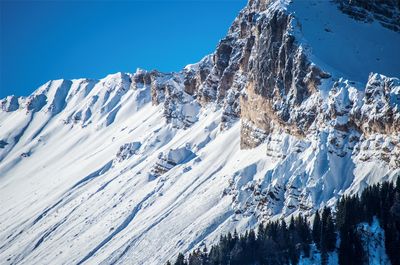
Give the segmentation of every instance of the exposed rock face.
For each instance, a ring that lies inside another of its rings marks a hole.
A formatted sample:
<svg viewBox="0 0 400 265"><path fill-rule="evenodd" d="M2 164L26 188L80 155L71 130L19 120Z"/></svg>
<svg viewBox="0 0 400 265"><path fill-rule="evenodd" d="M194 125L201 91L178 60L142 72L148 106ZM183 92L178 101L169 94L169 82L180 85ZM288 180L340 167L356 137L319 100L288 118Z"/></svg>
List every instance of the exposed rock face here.
<svg viewBox="0 0 400 265"><path fill-rule="evenodd" d="M20 107L19 106L18 98L14 96L9 96L2 100L0 100L0 103L1 109L7 112L11 112L16 110Z"/></svg>
<svg viewBox="0 0 400 265"><path fill-rule="evenodd" d="M267 7L266 3L256 2L250 2L248 8L244 9L231 27L227 37L220 42L214 55L204 59L193 68L183 70L184 80L184 91L191 95L195 95L200 104L204 105L210 102L215 102L221 106L224 111L221 121L221 128L228 127L232 121L240 117L243 122L241 143L243 148L252 148L261 143L273 128L283 129L299 136L303 135L316 117L316 106L311 107L307 112L301 108L302 104L311 94L316 92L321 78L331 77L308 60L302 48L295 43L295 38L291 33L292 16L280 10L273 11L268 17L255 13ZM158 92L153 93L153 102L159 102L160 94L164 95L167 90L163 87L158 87ZM176 96L167 96L166 103L181 96L175 93Z"/></svg>
<svg viewBox="0 0 400 265"><path fill-rule="evenodd" d="M361 130L362 136L357 147L357 157L362 161L369 161L372 159L376 159L384 161L392 168L400 168L400 114L399 110L400 106L400 80L396 78L389 78L376 74L371 74L365 89L365 94L361 103L355 102L352 108L350 117L351 121Z"/></svg>
<svg viewBox="0 0 400 265"><path fill-rule="evenodd" d="M290 34L291 22L291 16L282 11L272 12L271 17L260 17L255 11L261 4L257 2L244 9L232 26L226 38L221 41L212 57L207 57L197 64L183 71L184 87L179 89L197 98L198 102L203 106L210 102L215 102L221 106L224 111L221 122L222 128L229 126L230 122L240 117L249 125L243 131L253 127L256 132L268 133L270 125L266 118L295 130L295 134L300 134L312 123L313 115L304 117L304 112L290 111L299 106L315 91L320 82L320 78L325 78L330 76L320 70L307 59L301 47L295 44L294 36ZM156 83L153 87L153 101L156 105L165 99L166 112L171 113L169 105L182 97L181 94L174 92L172 88L180 86ZM256 139L250 139L244 135L241 145L245 148L256 146L251 141L262 142ZM254 101L260 101L258 105L254 105ZM248 135L255 134L249 131ZM250 112L256 112L255 116Z"/></svg>
<svg viewBox="0 0 400 265"><path fill-rule="evenodd" d="M329 171L325 172L327 161L338 159L342 162L336 167L352 171L355 163L366 163L378 161L393 169L399 169L400 154L399 137L400 120L399 79L371 73L364 86L342 78L340 74L329 72L314 60L312 50L301 39L302 25L295 12L288 11L289 1L251 0L234 21L226 37L220 41L214 53L205 57L199 62L188 66L178 73L163 73L156 71L137 70L135 74L122 74L106 79L110 84L104 95L92 95L92 101L70 116L65 122L81 123L84 128L94 119L93 106L102 104L101 112L108 113L105 126L112 123L119 109L115 104L129 89L137 90L137 97L146 102L151 100L153 105L160 105L164 119L176 129L187 129L196 122L203 108L214 107L223 111L218 125L221 130L227 130L240 119L240 148L251 149L264 143L267 147L265 156L280 164L265 180L255 181L239 187L231 187L231 194L243 193L251 197L252 205L261 204L255 208L238 206L238 212L259 211L260 216L272 216L278 212L290 213L299 208L311 211L319 199L314 196L310 190L315 190L330 181ZM396 30L398 11L395 1L385 1L382 5L375 1L337 1L327 3L347 19L339 10L359 20L370 21L372 16L386 27ZM2 109L13 111L23 105L30 112L38 111L47 104L48 98L57 105L50 104L46 111L51 113L63 108L63 102L70 85L64 81L66 90L58 89L54 97L40 91L26 99L7 98L1 102ZM279 168L285 168L305 152L322 149L314 154L313 166L325 168L315 172L307 171L304 162L297 162L293 170L271 185L271 178L284 175ZM153 170L154 175L162 175L178 163L162 155ZM119 161L128 158L136 152L128 143L117 154ZM90 92L95 84L88 81L81 84L82 88ZM351 184L350 172L347 180L340 184L344 190ZM331 26L326 32L333 35Z"/></svg>
<svg viewBox="0 0 400 265"><path fill-rule="evenodd" d="M172 124L177 128L185 128L192 125L196 120L196 116L200 106L193 95L194 91L191 90L197 83L194 71L185 70L181 73L162 73L154 70L154 71L149 72L139 69L134 75L134 86L139 87L149 86L151 90L151 98L153 105L163 104L164 116L166 118L167 122Z"/></svg>
<svg viewBox="0 0 400 265"><path fill-rule="evenodd" d="M180 74L173 74L168 77L163 74L164 81L160 83L157 78L149 78L152 83L152 96L154 105L163 102L165 109L165 115L168 121L177 120L184 121L184 126L190 126L193 120L184 118L196 116L195 112L189 115L185 115L185 109L180 109L176 106L188 104L194 98L202 107L213 101L223 108L221 128L229 127L232 122L238 118L242 119L241 148L254 148L267 139L268 135L274 132L285 132L302 138L309 133L313 123L328 123L342 113L324 113L323 102L319 87L324 79L330 79L331 75L310 61L306 52L296 39L293 28L296 21L291 13L275 7L280 1L249 1L248 7L243 9L232 25L227 35L218 45L214 55L205 57L200 63L185 68ZM394 80L383 77L381 79L368 82L362 110L354 106L347 124L335 123L334 128L347 131L349 126L363 133L390 133L398 127L398 107L387 107L396 92L389 92L391 86L397 86ZM352 14L356 11L367 14L374 13L375 18L391 18L395 23L398 13L398 2L389 0L382 4L375 1L338 1L339 7L345 13ZM368 115L376 105L385 110L377 117ZM370 103L370 96L381 93L380 102ZM182 83L177 79L183 79Z"/></svg>
<svg viewBox="0 0 400 265"><path fill-rule="evenodd" d="M339 8L345 13L358 20L364 21L369 23L375 20L379 21L379 23L385 27L395 31L400 31L400 2L396 0L335 0L339 4Z"/></svg>
<svg viewBox="0 0 400 265"><path fill-rule="evenodd" d="M224 230L253 228L259 222L284 218L294 214L311 215L323 205L333 205L340 196L359 192L368 185L396 179L400 174L400 80L395 77L400 71L399 34L380 25L352 19L341 11L337 2L317 0L251 0L234 21L227 35L218 45L214 53L176 73L139 70L134 73L116 73L101 79L56 80L46 83L27 98L9 97L0 101L0 175L7 185L0 185L0 192L6 200L4 211L6 228L0 235L3 240L0 260L7 260L11 263L58 263L129 264L133 260L139 264L163 264L175 254L199 247L200 242L213 243ZM353 10L361 1L343 2ZM71 242L71 251L62 253L66 242ZM371 0L375 14L381 6Z"/></svg>
<svg viewBox="0 0 400 265"><path fill-rule="evenodd" d="M183 71L184 79L184 91L189 94L191 95L195 95L197 94L198 86L203 83L209 74L211 70L212 64L212 56L206 56L206 57L202 59L199 63L192 65L187 66Z"/></svg>
<svg viewBox="0 0 400 265"><path fill-rule="evenodd" d="M130 142L132 143L128 143L121 146L117 154L116 153L117 160L121 162L122 161L128 159L137 153L138 149L141 147L141 143L139 142Z"/></svg>
<svg viewBox="0 0 400 265"><path fill-rule="evenodd" d="M46 103L47 99L46 95L42 94L37 94L39 95L34 95L28 98L27 103L26 101L27 111L31 111L36 112L41 110L42 108Z"/></svg>
<svg viewBox="0 0 400 265"><path fill-rule="evenodd" d="M354 122L358 125L365 134L375 133L388 134L395 134L400 132L400 80L396 78L389 78L376 74L372 74L369 78L365 91L365 95L363 99L363 104L361 109L354 109L353 114Z"/></svg>
<svg viewBox="0 0 400 265"><path fill-rule="evenodd" d="M318 182L321 186L328 173L308 172L300 162L293 171L285 175L278 171L306 151L323 145L324 151L315 155L315 167L321 167L326 160L335 158L363 163L380 161L392 169L400 168L400 141L399 137L400 119L400 87L398 79L375 74L370 75L364 88L325 71L312 60L312 55L298 38L297 33L302 28L294 13L287 12L284 1L250 1L231 25L226 37L220 41L214 53L203 58L200 62L186 67L179 73L163 73L156 71L137 70L134 74L118 74L105 79L102 85L107 88L101 95L94 94L91 101L66 119L65 123L80 123L84 127L91 123L95 114L92 110L95 105L101 104L101 112L107 114L104 126L112 124L120 107L116 104L129 89L137 91L137 97L145 102L151 100L152 104L162 106L163 116L174 128L183 129L190 127L197 121L201 109L212 105L223 110L219 126L221 130L229 129L232 124L240 119L240 148L251 149L265 143L267 147L265 157L281 163L269 177L256 181L251 181L242 186L233 185L227 193L233 196L249 196L249 205L241 205L238 201L234 208L239 213L256 213L260 216L272 216L280 212L290 213L298 209L312 212L318 199L311 196L311 183ZM47 83L36 93L25 99L9 97L1 101L1 108L6 111L14 111L22 107L33 114L46 106L45 112L55 115L64 108L68 93L73 89L70 81L60 80L60 84ZM337 1L339 9L357 19L365 21L378 20L386 27L398 31L398 8L395 1L386 1L381 5L374 1ZM153 174L157 176L164 174L181 162L167 155L161 155L153 170ZM126 160L135 154L140 146L136 143L127 143L121 147L117 155L117 161ZM82 81L79 89L86 90L85 95L91 91L97 82ZM292 144L281 138L280 135L290 135ZM280 175L279 181L270 184L272 177ZM191 158L192 153L183 153ZM325 81L325 92L321 88ZM51 89L52 85L57 85L57 89Z"/></svg>
<svg viewBox="0 0 400 265"><path fill-rule="evenodd" d="M165 102L186 102L182 99L190 95L204 108L211 103L223 109L220 125L221 130L228 128L239 118L241 123L240 143L241 149L252 149L265 142L267 146L266 156L280 163L276 168L258 181L250 181L243 185L235 186L235 177L242 184L243 176L234 176L230 185L223 194L232 196L234 203L233 207L237 214L250 215L254 214L260 218L268 218L279 213L289 214L299 210L305 213L312 213L318 201L315 192L331 181L336 170L348 170L339 186L343 189L348 188L352 181L352 171L357 163L381 162L386 166L396 170L400 167L399 122L400 112L399 97L399 80L376 74L370 74L365 87L344 79L340 75L329 73L311 60L312 55L306 46L299 41L297 32L302 30L301 25L295 15L278 6L286 1L249 1L248 7L243 9L232 25L227 35L218 45L214 55L206 57L199 63L186 68L181 72L183 83L172 86L182 93L164 91L174 91L161 88ZM393 1L387 1L383 6L374 1L337 1L339 9L359 20L368 21L373 17L386 27L396 31L398 21L398 8ZM309 172L302 162L292 162L311 150L315 151L313 165L321 171ZM335 169L328 170L326 163L331 160L341 162L332 162ZM290 135L293 142L288 142L279 135ZM246 204L242 205L243 197L248 198ZM292 172L282 172L291 166ZM184 109L179 119L183 121ZM327 192L332 194L341 188Z"/></svg>
<svg viewBox="0 0 400 265"><path fill-rule="evenodd" d="M170 150L165 154L161 153L160 152L158 161L154 166L151 171L154 176L159 176L167 172L177 165L186 163L191 160L196 156L190 149L188 146L187 146L179 148Z"/></svg>
<svg viewBox="0 0 400 265"><path fill-rule="evenodd" d="M177 128L186 128L196 122L200 109L212 103L223 109L220 125L221 129L229 128L237 119L241 119L241 145L242 149L253 148L266 141L271 133L286 133L302 138L315 131L316 126L333 124L334 129L347 132L351 128L362 134L378 133L385 134L399 133L398 81L382 76L370 77L364 95L355 93L364 99L355 103L343 102L334 104L349 104L336 108L322 109L327 103L321 93L320 87L324 80L337 81L340 76L333 77L310 59L310 54L296 36L296 30L301 30L301 26L293 13L287 12L284 0L250 0L248 4L240 13L231 26L227 35L218 45L214 53L205 57L198 63L188 66L179 73L162 73L155 70L151 71L139 70L134 75L126 75L123 79L122 90L108 93L115 93L114 98L124 94L128 88L150 88L152 104L157 105L162 104L165 119ZM373 0L334 0L338 8L355 19L366 21L378 20L384 26L396 31L400 29L399 2L394 0L377 1ZM38 112L47 102L47 93L38 93L22 100L28 111ZM70 85L67 81L61 81L66 84L56 91L55 99L47 111L56 113L63 108L62 104ZM92 116L91 107L89 105L69 118L66 123L72 121L86 123ZM15 111L21 104L16 97L9 97L1 101L2 110ZM339 81L330 86L332 94L341 86ZM112 99L103 111L113 109ZM96 104L98 97L94 96L92 104Z"/></svg>

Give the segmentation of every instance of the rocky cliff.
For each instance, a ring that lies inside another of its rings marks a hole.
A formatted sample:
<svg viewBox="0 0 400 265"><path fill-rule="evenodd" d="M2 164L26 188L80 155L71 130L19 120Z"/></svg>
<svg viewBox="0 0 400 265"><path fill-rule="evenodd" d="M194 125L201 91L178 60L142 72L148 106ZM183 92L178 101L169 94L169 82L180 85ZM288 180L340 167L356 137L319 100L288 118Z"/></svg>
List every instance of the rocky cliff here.
<svg viewBox="0 0 400 265"><path fill-rule="evenodd" d="M296 141L298 146L311 146L317 143L324 145L328 152L314 162L316 168L327 167L318 173L302 172L307 180L302 181L301 188L282 178L279 187L282 192L271 192L272 185L256 193L265 195L256 200L279 202L283 205L274 211L269 204L265 207L257 202L253 204L266 209L272 215L282 211L291 213L295 209L313 209L318 201L315 197L311 199L308 184L313 176L324 183L332 172L331 166L337 166L343 180L336 182L343 188L362 184L354 182L348 161L352 161L353 167L362 167L361 163L380 162L380 169L387 168L389 175L399 171L400 152L399 123L400 111L399 107L400 89L399 79L369 72L373 70L387 74L400 73L398 61L400 53L394 49L384 51L377 44L377 64L363 70L364 81L347 79L349 72L342 76L341 69L333 68L329 60L323 61L314 54L307 39L313 33L321 39L328 35L337 35L330 39L342 46L343 28L335 28L335 23L345 19L346 15L363 22L367 27L376 20L386 28L389 35L394 36L393 43L399 41L398 24L399 4L394 1L379 2L373 1L293 1L250 1L233 23L227 35L218 45L214 54L206 57L199 63L187 67L177 75L181 78L180 94L168 92L164 100L166 120L179 117L170 111L186 101L176 99L188 97L204 108L214 103L223 113L219 123L222 130L229 128L235 121L240 120L240 148L251 149L263 144L270 146L265 156L272 156L284 162L287 156L291 156L292 150L283 150L281 141L276 142L278 135L284 134ZM308 20L305 16L316 15L321 25L313 30L323 32L309 33L303 28ZM155 83L152 87L154 104L159 104L159 93L165 94L165 88L159 89ZM334 9L335 14L322 18L317 14L325 9ZM344 64L353 59L340 55L341 51L323 51L336 54ZM354 53L368 57L369 48L355 48ZM189 116L180 110L183 127L191 125L184 117ZM301 154L305 148L296 148L295 152ZM298 195L293 197L291 193L303 194L302 198ZM329 193L324 196L330 197L337 192ZM336 159L344 162L334 165ZM372 172L363 172L364 178Z"/></svg>
<svg viewBox="0 0 400 265"><path fill-rule="evenodd" d="M8 264L39 263L77 263L108 264L113 263L160 264L180 251L186 251L216 240L222 232L235 229L242 231L262 221L289 217L293 214L311 215L320 207L333 204L340 195L360 192L367 185L395 178L400 172L400 62L398 22L399 6L396 1L328 1L250 0L232 24L226 36L218 44L214 53L176 73L138 70L134 73L118 73L99 80L86 79L49 81L28 97L10 96L0 101L0 197L1 201L0 258Z"/></svg>

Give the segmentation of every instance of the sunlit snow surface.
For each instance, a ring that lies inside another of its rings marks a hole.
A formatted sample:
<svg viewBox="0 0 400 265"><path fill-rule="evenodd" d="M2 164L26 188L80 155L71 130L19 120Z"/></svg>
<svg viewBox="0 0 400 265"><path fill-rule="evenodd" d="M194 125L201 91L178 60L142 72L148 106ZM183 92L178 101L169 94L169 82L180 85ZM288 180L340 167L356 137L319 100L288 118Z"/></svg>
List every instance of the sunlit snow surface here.
<svg viewBox="0 0 400 265"><path fill-rule="evenodd" d="M388 76L398 77L400 73L400 37L399 33L383 27L377 22L368 23L356 21L340 11L337 6L333 1L323 0L310 0L304 1L301 0L297 1L292 1L287 7L287 11L292 13L295 18L293 25L296 37L306 50L314 63L329 72L347 79L358 82L365 82L366 78L371 72L378 73Z"/></svg>
<svg viewBox="0 0 400 265"><path fill-rule="evenodd" d="M56 264L93 263L131 262L135 264L157 264L177 251L189 249L213 233L218 236L222 229L232 226L231 197L222 198L222 191L227 185L227 177L234 171L259 160L265 152L259 150L239 151L239 122L231 130L220 132L217 122L221 113L210 108L199 114L199 121L187 130L177 130L166 124L162 116L162 109L151 105L148 87L122 90L123 74L118 74L97 82L91 90L87 91L94 81L74 80L66 98L66 106L63 112L55 116L48 110L52 103L59 104L58 99L52 96L62 81L55 81L49 85L48 101L39 112L27 112L23 109L7 114L2 111L1 138L7 139L9 152L1 161L0 196L1 204L0 259L12 264ZM159 159L159 154L183 147L190 148L196 157L175 166L168 172L158 177L151 175L151 169ZM142 144L129 159L120 161L116 155L123 144L137 142ZM89 105L93 116L86 125L83 120L66 122L71 114L82 110L87 111ZM25 131L14 147L13 140L21 134L21 130ZM113 112L114 117L112 124L106 121ZM110 90L103 86L108 83L112 84Z"/></svg>
<svg viewBox="0 0 400 265"><path fill-rule="evenodd" d="M162 105L152 106L149 87L131 86L126 82L128 74L116 74L99 81L81 80L68 81L68 93L58 97L66 82L61 80L51 82L40 88L36 94L45 93L48 99L39 111L27 111L23 106L16 112L1 112L1 139L9 143L1 150L0 179L0 259L9 264L72 264L83 263L94 264L105 263L160 264L180 251L188 251L204 241L210 243L222 233L238 228L239 232L256 224L256 215L237 215L234 209L246 207L255 199L247 188L258 181L262 186L272 188L282 185L304 186L311 196L310 201L316 203L323 202L343 192L357 182L348 176L353 174L352 159L342 159L327 152L327 133L307 143L288 135L274 135L275 144L262 145L252 150L240 150L240 121L235 122L230 129L221 132L219 124L221 110L212 104L198 112L198 121L186 129L176 129L164 121ZM353 169L356 176L364 182L373 183L389 172L387 167L377 168L376 163ZM280 194L288 199L285 204L271 205L271 215L287 214L292 194ZM171 169L160 176L153 174L154 168L164 156ZM277 154L284 152L286 157L279 160L265 155L272 149ZM77 113L93 113L88 117L71 118ZM61 106L62 111L53 113L54 106ZM228 191L237 194L235 201ZM296 152L299 147L304 149L301 153Z"/></svg>
<svg viewBox="0 0 400 265"><path fill-rule="evenodd" d="M342 157L330 152L329 139L340 136L329 127L320 129L319 133L302 140L284 133L271 135L269 142L251 150L240 150L240 121L233 122L231 127L221 131L220 122L222 110L212 103L201 109L194 103L181 106L193 125L183 130L165 122L163 105L152 105L150 87L131 83L132 74L117 73L100 80L59 80L48 82L27 98L20 99L19 110L10 112L0 111L0 264L162 264L180 251L185 252L204 242L210 244L219 238L220 234L236 228L239 232L254 226L261 214L254 208L258 201L253 192L255 186L274 192L283 200L268 205L268 215L275 218L298 212L299 195L309 212L324 204L332 204L337 197L346 192L357 192L369 184L392 179L397 171L376 159L355 165L351 152ZM366 82L370 70L395 77L399 72L399 50L392 48L400 37L377 24L369 25L354 21L342 14L329 1L297 1L287 7L288 1L278 1L274 8L287 9L295 14L302 27L294 26L296 37L310 54L312 61L331 73L359 82ZM337 91L330 93L332 104L342 106L366 86L341 80ZM366 150L373 150L374 139L380 140L379 135L365 142ZM368 42L359 43L355 31ZM346 117L342 116L332 122L343 123ZM346 149L350 144L345 141L338 143ZM307 104L317 104L311 96ZM358 60L357 51L365 56ZM285 191L281 187L294 187Z"/></svg>

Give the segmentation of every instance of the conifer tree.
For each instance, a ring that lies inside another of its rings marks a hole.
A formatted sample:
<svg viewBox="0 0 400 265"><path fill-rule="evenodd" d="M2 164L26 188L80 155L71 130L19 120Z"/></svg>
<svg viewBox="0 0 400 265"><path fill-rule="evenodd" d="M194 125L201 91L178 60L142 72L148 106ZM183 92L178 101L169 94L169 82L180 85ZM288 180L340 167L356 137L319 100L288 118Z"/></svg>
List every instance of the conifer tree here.
<svg viewBox="0 0 400 265"><path fill-rule="evenodd" d="M179 253L176 261L174 264L175 265L187 265L186 261L185 260L184 255L181 253Z"/></svg>
<svg viewBox="0 0 400 265"><path fill-rule="evenodd" d="M191 252L187 262L181 252L173 265L258 265L271 264L282 265L298 263L301 252L307 257L310 251L310 244L315 243L320 251L322 264L327 264L330 252L335 251L337 232L340 236L340 244L338 250L338 260L340 265L355 265L367 263L369 258L364 251L360 235L363 228L359 224L366 221L370 222L376 217L385 233L385 246L388 257L393 265L400 265L400 218L399 214L400 204L400 177L395 184L387 183L379 184L369 187L359 196L343 196L339 201L334 215L330 208L325 207L320 214L316 212L311 230L308 221L300 215L296 218L292 217L288 225L282 220L259 225L257 234L252 230L247 231L243 234L239 234L235 231L226 235L221 235L219 243L211 247L209 254L205 246L203 250L197 249ZM172 265L168 261L167 265Z"/></svg>
<svg viewBox="0 0 400 265"><path fill-rule="evenodd" d="M315 243L317 247L317 249L320 249L321 247L321 221L320 216L318 211L316 211L313 224L312 232L312 236L313 240Z"/></svg>
<svg viewBox="0 0 400 265"><path fill-rule="evenodd" d="M336 238L335 227L330 208L324 207L322 215L321 234L321 247L324 251L331 252L335 250L336 242Z"/></svg>

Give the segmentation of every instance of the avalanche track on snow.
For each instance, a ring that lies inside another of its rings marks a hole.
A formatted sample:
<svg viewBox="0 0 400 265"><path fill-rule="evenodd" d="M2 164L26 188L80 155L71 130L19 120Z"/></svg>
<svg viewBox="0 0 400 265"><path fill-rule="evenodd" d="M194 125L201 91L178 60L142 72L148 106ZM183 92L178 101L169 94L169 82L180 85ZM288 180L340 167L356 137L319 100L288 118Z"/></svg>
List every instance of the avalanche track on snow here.
<svg viewBox="0 0 400 265"><path fill-rule="evenodd" d="M260 221L273 220L295 214L311 215L320 207L333 204L341 194L357 193L370 184L393 179L399 174L400 140L400 80L394 76L400 74L399 33L384 27L376 21L368 22L356 20L341 12L332 1L250 1L234 22L226 38L219 43L215 53L177 73L148 72L140 69L135 73L116 73L99 80L85 79L49 81L27 97L10 96L0 101L0 260L6 264L161 264L178 254L216 241L222 233L236 229L240 232L253 227Z"/></svg>

